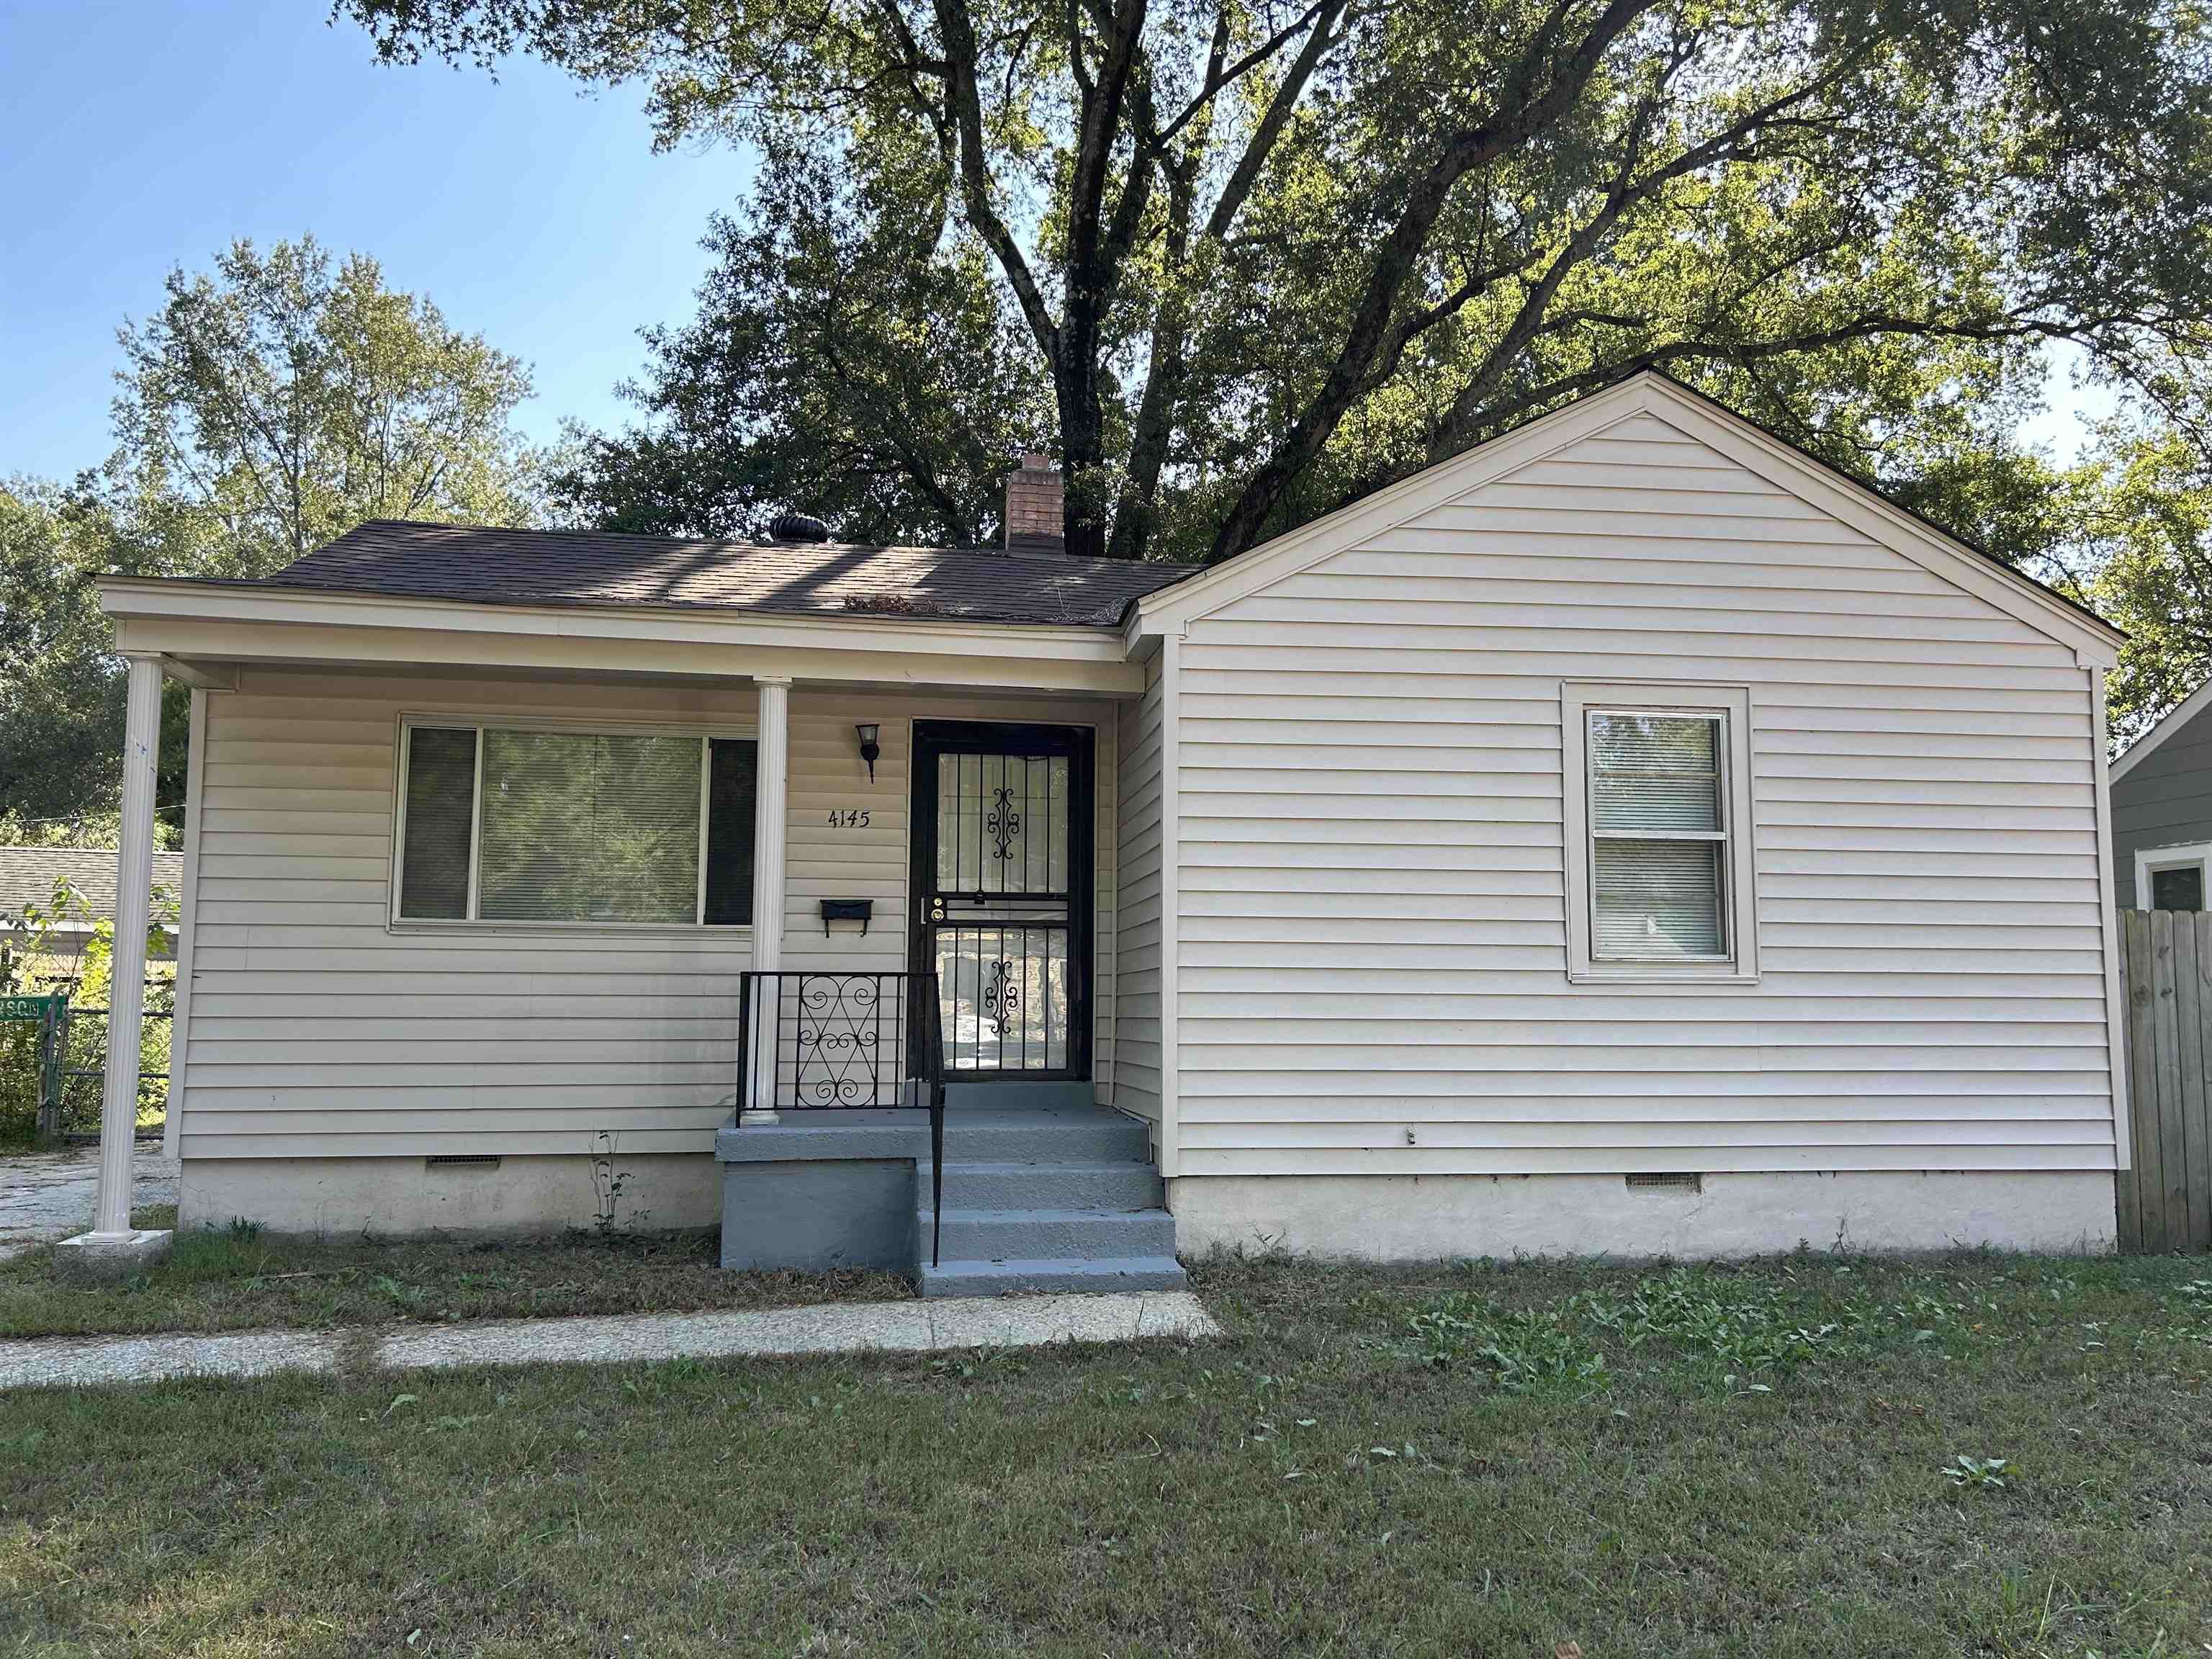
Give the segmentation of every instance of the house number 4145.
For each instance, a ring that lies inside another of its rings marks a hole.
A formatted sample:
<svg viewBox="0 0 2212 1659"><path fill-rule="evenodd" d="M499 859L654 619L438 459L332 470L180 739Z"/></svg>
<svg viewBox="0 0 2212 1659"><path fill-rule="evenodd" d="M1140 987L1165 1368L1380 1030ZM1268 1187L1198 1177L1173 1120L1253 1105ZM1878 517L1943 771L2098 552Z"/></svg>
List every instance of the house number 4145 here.
<svg viewBox="0 0 2212 1659"><path fill-rule="evenodd" d="M867 809L830 809L828 814L827 822L830 827L850 829L869 827L870 813Z"/></svg>

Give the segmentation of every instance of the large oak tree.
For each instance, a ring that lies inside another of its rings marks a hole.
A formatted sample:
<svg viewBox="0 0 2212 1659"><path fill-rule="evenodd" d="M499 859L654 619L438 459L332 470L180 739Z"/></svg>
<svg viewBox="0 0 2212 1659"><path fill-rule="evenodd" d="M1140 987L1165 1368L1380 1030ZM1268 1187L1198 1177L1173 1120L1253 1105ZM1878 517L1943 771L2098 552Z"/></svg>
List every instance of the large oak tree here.
<svg viewBox="0 0 2212 1659"><path fill-rule="evenodd" d="M337 0L393 58L536 52L592 82L644 79L665 140L716 133L809 159L872 234L902 224L909 255L985 268L1051 397L1073 550L1137 556L1168 542L1221 557L1366 487L1638 366L1674 365L1770 421L1804 424L1831 450L1880 443L1883 420L2007 371L2034 342L2072 337L2123 374L2146 352L2197 351L2212 291L2208 40L2195 7L2153 0ZM872 460L921 484L926 471L878 446ZM927 382L926 335L902 378Z"/></svg>

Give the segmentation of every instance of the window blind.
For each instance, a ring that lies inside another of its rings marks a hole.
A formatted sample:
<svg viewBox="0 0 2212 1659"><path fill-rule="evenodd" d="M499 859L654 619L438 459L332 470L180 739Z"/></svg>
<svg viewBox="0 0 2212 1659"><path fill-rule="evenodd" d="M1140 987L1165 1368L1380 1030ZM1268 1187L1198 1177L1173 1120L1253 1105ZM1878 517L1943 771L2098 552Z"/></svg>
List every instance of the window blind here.
<svg viewBox="0 0 2212 1659"><path fill-rule="evenodd" d="M477 915L486 921L643 922L690 922L698 920L702 744L696 738L489 730L485 732Z"/></svg>
<svg viewBox="0 0 2212 1659"><path fill-rule="evenodd" d="M1722 721L1709 715L1589 711L1587 719L1591 832L1592 949L1599 957L1651 959L1709 958L1727 954L1726 888L1727 835L1722 793Z"/></svg>

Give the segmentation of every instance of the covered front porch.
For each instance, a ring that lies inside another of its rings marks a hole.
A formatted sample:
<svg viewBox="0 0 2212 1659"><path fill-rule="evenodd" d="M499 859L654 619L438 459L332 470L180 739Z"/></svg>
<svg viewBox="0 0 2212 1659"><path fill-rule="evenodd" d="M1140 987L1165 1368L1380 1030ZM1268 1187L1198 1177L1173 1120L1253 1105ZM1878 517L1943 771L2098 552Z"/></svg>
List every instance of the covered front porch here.
<svg viewBox="0 0 2212 1659"><path fill-rule="evenodd" d="M1094 628L968 626L941 619L503 609L492 628L479 605L244 590L217 584L114 581L106 596L131 667L131 772L151 785L163 675L193 686L185 899L169 1134L185 1164L181 1225L221 1225L239 1213L283 1231L520 1231L589 1222L596 1165L611 1158L636 1176L625 1204L658 1226L711 1222L728 1211L728 1172L762 1193L750 1261L780 1206L791 1253L804 1255L790 1198L842 1158L766 1155L771 1144L819 1152L885 1113L873 1152L904 1135L906 1237L915 1230L915 1170L934 1178L917 999L931 1007L957 1150L965 1119L1012 1103L1091 1114L1116 1154L1148 1170L1150 1130L1115 1108L1121 728L1145 683L1114 633ZM590 738L691 769L699 805L649 889L667 915L559 896L580 857L515 843L523 762ZM150 788L125 790L125 868L151 848ZM103 1187L102 1230L127 1234L128 1182ZM111 1076L134 1073L133 1021L118 1019ZM117 982L131 981L129 926L118 927ZM1054 1162L1035 1145L1000 1162Z"/></svg>

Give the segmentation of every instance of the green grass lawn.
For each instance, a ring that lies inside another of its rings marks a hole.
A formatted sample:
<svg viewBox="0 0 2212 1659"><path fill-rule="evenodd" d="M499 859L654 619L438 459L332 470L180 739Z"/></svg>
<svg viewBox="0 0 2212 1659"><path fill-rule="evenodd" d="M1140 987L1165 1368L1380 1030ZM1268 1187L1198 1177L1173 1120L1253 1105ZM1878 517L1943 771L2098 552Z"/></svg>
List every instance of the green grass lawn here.
<svg viewBox="0 0 2212 1659"><path fill-rule="evenodd" d="M914 1294L904 1280L884 1273L725 1273L717 1267L714 1233L568 1235L559 1238L470 1244L429 1239L319 1243L241 1231L179 1234L168 1257L134 1279L104 1286L65 1280L54 1272L51 1246L0 1265L0 1338L285 1327L315 1328L471 1319L775 1306L838 1299L889 1299ZM133 1222L143 1227L173 1224L173 1207L134 1211Z"/></svg>
<svg viewBox="0 0 2212 1659"><path fill-rule="evenodd" d="M960 1357L694 1363L15 1394L0 1399L0 1650L65 1654L1528 1655L1836 1654L2203 1655L2212 1624L2212 1284L2203 1261L1967 1259L1900 1264L1809 1255L1741 1268L1655 1269L1547 1263L1402 1273L1222 1260L1194 1275L1229 1336L1218 1343Z"/></svg>

